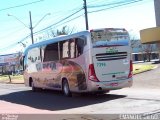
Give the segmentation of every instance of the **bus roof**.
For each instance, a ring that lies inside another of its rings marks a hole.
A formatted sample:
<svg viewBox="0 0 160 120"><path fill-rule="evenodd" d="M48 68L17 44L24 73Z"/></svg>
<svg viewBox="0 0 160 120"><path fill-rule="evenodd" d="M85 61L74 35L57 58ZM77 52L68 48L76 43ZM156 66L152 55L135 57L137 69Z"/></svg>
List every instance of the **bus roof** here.
<svg viewBox="0 0 160 120"><path fill-rule="evenodd" d="M107 30L112 31L117 31L126 32L128 31L124 28L100 28L98 29L91 29L90 32L96 32L104 30L105 31L109 31Z"/></svg>
<svg viewBox="0 0 160 120"><path fill-rule="evenodd" d="M63 35L55 37L51 39L45 40L31 45L26 48L24 52L24 56L30 49L37 47L50 44L53 43L60 42L58 41L63 41L65 39L70 39L74 37L85 35L86 35L90 32L88 31L83 31L81 32L76 33L69 35Z"/></svg>

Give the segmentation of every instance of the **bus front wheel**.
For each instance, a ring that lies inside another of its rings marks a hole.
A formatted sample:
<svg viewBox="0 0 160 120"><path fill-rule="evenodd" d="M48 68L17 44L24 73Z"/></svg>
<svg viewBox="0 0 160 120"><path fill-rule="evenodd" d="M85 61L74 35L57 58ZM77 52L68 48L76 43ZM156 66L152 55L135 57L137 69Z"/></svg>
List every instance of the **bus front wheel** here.
<svg viewBox="0 0 160 120"><path fill-rule="evenodd" d="M63 92L65 96L70 97L73 95L71 94L67 80L64 80L62 85L63 87Z"/></svg>

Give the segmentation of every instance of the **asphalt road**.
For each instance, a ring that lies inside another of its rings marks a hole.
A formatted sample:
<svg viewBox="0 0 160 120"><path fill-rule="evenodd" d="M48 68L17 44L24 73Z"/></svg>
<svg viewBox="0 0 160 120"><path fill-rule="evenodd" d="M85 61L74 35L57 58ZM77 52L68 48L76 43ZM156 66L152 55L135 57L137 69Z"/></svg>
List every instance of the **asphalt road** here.
<svg viewBox="0 0 160 120"><path fill-rule="evenodd" d="M110 118L114 114L118 115L113 117L114 120L119 119L119 114L138 114L155 115L160 114L160 81L159 77L160 71L160 65L157 66L159 67L154 70L139 74L134 76L134 85L130 88L126 88L119 90L112 91L108 94L95 96L91 95L75 95L71 98L65 97L61 92L51 91L32 92L30 88L26 87L22 84L0 84L0 113L3 114L43 114L58 115L57 119L61 120L65 118L65 120L73 120L74 118L78 119L87 120L105 120L107 114L113 114L109 116ZM160 120L160 115L158 117ZM67 119L66 117L67 114ZM1 120L1 115L0 118Z"/></svg>

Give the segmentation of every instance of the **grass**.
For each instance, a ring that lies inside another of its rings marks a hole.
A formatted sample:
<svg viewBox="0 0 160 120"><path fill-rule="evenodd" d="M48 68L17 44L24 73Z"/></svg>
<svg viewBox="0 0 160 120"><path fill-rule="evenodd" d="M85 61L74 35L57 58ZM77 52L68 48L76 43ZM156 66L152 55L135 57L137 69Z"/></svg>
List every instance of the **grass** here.
<svg viewBox="0 0 160 120"><path fill-rule="evenodd" d="M10 75L11 79L11 82L15 82L16 80L16 82L23 83L24 82L23 75L14 75L16 76ZM1 75L0 78L0 83L1 81L4 82L9 82L9 76L7 75Z"/></svg>
<svg viewBox="0 0 160 120"><path fill-rule="evenodd" d="M154 65L144 65L138 64L134 64L133 67L133 74L137 74L145 71L148 71L154 68L156 66Z"/></svg>

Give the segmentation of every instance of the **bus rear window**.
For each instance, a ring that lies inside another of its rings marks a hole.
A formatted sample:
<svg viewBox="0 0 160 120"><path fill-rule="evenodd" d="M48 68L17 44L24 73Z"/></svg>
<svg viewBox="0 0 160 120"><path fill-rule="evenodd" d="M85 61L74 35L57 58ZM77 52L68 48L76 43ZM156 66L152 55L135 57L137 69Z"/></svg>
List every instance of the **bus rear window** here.
<svg viewBox="0 0 160 120"><path fill-rule="evenodd" d="M129 44L129 37L128 32L124 29L108 28L110 29L108 29L92 30L91 33L91 37L93 45L93 47L114 46L128 46Z"/></svg>

